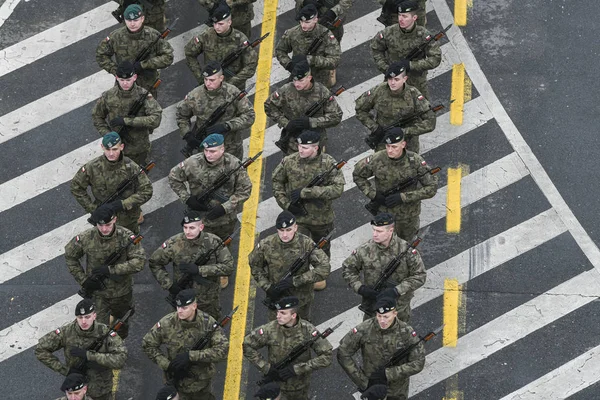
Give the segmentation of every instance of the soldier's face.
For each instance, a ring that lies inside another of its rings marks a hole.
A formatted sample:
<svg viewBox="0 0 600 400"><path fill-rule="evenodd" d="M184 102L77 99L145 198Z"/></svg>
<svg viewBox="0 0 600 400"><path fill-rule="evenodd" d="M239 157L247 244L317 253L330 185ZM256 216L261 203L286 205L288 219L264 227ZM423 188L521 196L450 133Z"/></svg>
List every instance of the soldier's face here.
<svg viewBox="0 0 600 400"><path fill-rule="evenodd" d="M277 313L276 318L279 325L286 326L290 326L294 323L297 316L296 312L292 309L288 309L286 310L277 310Z"/></svg>
<svg viewBox="0 0 600 400"><path fill-rule="evenodd" d="M372 226L373 236L373 241L378 244L388 243L392 236L394 231L394 225L388 226Z"/></svg>
<svg viewBox="0 0 600 400"><path fill-rule="evenodd" d="M295 80L293 80L294 87L299 91L306 90L308 90L311 86L311 81L312 77L313 76L309 75L301 79Z"/></svg>
<svg viewBox="0 0 600 400"><path fill-rule="evenodd" d="M300 24L302 31L307 32L311 31L314 29L318 22L318 18L316 17L313 18L305 21L300 20Z"/></svg>
<svg viewBox="0 0 600 400"><path fill-rule="evenodd" d="M197 222L192 222L185 224L184 223L183 230L185 235L188 240L192 240L198 237L203 229L204 225L202 221L195 221Z"/></svg>
<svg viewBox="0 0 600 400"><path fill-rule="evenodd" d="M217 89L221 86L224 79L224 75L221 73L217 73L215 74L204 78L204 84L207 90L211 91Z"/></svg>
<svg viewBox="0 0 600 400"><path fill-rule="evenodd" d="M178 306L177 309L177 314L179 319L182 320L186 320L191 321L193 318L196 312L197 307L197 303L195 302L185 306Z"/></svg>
<svg viewBox="0 0 600 400"><path fill-rule="evenodd" d="M136 32L140 30L142 28L145 17L141 16L140 18L133 20L125 20L125 25L126 23L127 29L131 32Z"/></svg>
<svg viewBox="0 0 600 400"><path fill-rule="evenodd" d="M105 224L97 224L96 226L101 235L106 236L110 235L113 231L115 227L117 218L115 216L109 223Z"/></svg>
<svg viewBox="0 0 600 400"><path fill-rule="evenodd" d="M383 314L377 313L376 314L377 320L379 324L380 328L384 330L389 328L393 323L394 322L397 315L397 313L395 310Z"/></svg>
<svg viewBox="0 0 600 400"><path fill-rule="evenodd" d="M217 161L223 156L224 152L224 145L208 148L204 148L204 154L206 159L209 163L213 163Z"/></svg>
<svg viewBox="0 0 600 400"><path fill-rule="evenodd" d="M296 233L298 228L297 224L294 224L293 226L285 228L277 229L277 232L279 237L282 242L287 243L291 241L294 237Z"/></svg>
<svg viewBox="0 0 600 400"><path fill-rule="evenodd" d="M402 154L406 145L406 141L402 141L397 143L390 144L386 144L386 150L388 157L394 159L399 158Z"/></svg>
<svg viewBox="0 0 600 400"><path fill-rule="evenodd" d="M79 327L83 330L89 330L96 318L96 314L97 313L93 312L92 313L85 315L80 315L76 316L77 323Z"/></svg>
<svg viewBox="0 0 600 400"><path fill-rule="evenodd" d="M396 91L401 90L408 77L404 73L395 77L391 77L387 79L387 82L389 87L391 91Z"/></svg>
<svg viewBox="0 0 600 400"><path fill-rule="evenodd" d="M69 391L65 392L67 399L68 400L83 400L87 392L87 386L85 386L81 389L76 391Z"/></svg>
<svg viewBox="0 0 600 400"><path fill-rule="evenodd" d="M116 79L121 89L127 91L131 89L137 78L137 74L135 74L130 78L122 78L116 77Z"/></svg>
<svg viewBox="0 0 600 400"><path fill-rule="evenodd" d="M232 20L230 16L224 20L217 22L213 23L213 27L215 30L217 34L222 34L228 32L232 24Z"/></svg>
<svg viewBox="0 0 600 400"><path fill-rule="evenodd" d="M408 13L399 13L398 16L398 22L401 28L404 29L411 29L415 23L417 19L418 18L416 14Z"/></svg>
<svg viewBox="0 0 600 400"><path fill-rule="evenodd" d="M107 149L103 145L102 148L105 156L109 161L114 162L119 160L121 152L122 152L124 148L124 145L125 144L121 143Z"/></svg>
<svg viewBox="0 0 600 400"><path fill-rule="evenodd" d="M299 156L302 158L312 158L316 156L318 152L318 145L316 144L299 144L298 147Z"/></svg>

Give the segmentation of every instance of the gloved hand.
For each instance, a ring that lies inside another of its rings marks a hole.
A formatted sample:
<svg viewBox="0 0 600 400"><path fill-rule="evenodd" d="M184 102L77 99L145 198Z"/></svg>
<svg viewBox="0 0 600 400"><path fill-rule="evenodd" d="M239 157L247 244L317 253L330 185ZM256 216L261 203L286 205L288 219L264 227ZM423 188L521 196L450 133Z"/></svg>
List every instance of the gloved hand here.
<svg viewBox="0 0 600 400"><path fill-rule="evenodd" d="M291 73L293 70L294 65L292 61L288 62L284 67L284 69Z"/></svg>
<svg viewBox="0 0 600 400"><path fill-rule="evenodd" d="M207 135L213 134L215 133L220 134L224 134L230 131L231 130L228 124L224 123L220 124L216 124L209 127L206 130Z"/></svg>
<svg viewBox="0 0 600 400"><path fill-rule="evenodd" d="M272 284L266 291L267 296L272 300L276 300L279 299L281 293L276 284Z"/></svg>
<svg viewBox="0 0 600 400"><path fill-rule="evenodd" d="M307 61L308 61L307 56L303 54L296 54L291 58L291 62L294 66L295 65L300 62Z"/></svg>
<svg viewBox="0 0 600 400"><path fill-rule="evenodd" d="M382 400L386 398L387 394L387 386L382 384L376 384L378 385L373 385L369 387L362 393L361 398L363 400Z"/></svg>
<svg viewBox="0 0 600 400"><path fill-rule="evenodd" d="M277 369L276 370L274 366L270 366L270 367L265 377L274 381L279 380L279 373Z"/></svg>
<svg viewBox="0 0 600 400"><path fill-rule="evenodd" d="M87 292L89 293L103 289L103 287L100 281L91 277L88 277L82 284L83 289Z"/></svg>
<svg viewBox="0 0 600 400"><path fill-rule="evenodd" d="M385 202L386 196L384 196L382 192L377 191L375 196L373 199L373 201L381 206L385 205Z"/></svg>
<svg viewBox="0 0 600 400"><path fill-rule="evenodd" d="M292 133L299 133L302 131L310 128L310 124L309 119L307 116L303 116L290 120L287 125L285 129Z"/></svg>
<svg viewBox="0 0 600 400"><path fill-rule="evenodd" d="M176 282L173 282L173 283L169 288L168 290L171 295L175 296L182 290Z"/></svg>
<svg viewBox="0 0 600 400"><path fill-rule="evenodd" d="M377 296L378 298L389 297L395 298L399 297L399 294L396 288L395 287L391 287L391 288L384 289L384 290L380 292Z"/></svg>
<svg viewBox="0 0 600 400"><path fill-rule="evenodd" d="M330 10L328 10L328 11L324 13L322 17L319 18L319 23L326 26L334 21L337 17L337 16L334 11Z"/></svg>
<svg viewBox="0 0 600 400"><path fill-rule="evenodd" d="M183 138L186 142L189 147L196 149L200 147L202 142L203 141L196 139L193 135L192 136L191 131L185 134Z"/></svg>
<svg viewBox="0 0 600 400"><path fill-rule="evenodd" d="M219 204L219 205L216 206L210 209L210 210L206 215L206 219L210 220L214 220L226 215L226 212L223 206Z"/></svg>
<svg viewBox="0 0 600 400"><path fill-rule="evenodd" d="M385 373L385 367L381 366L381 367L375 370L370 376L368 386L370 387L374 385L382 384L383 385L387 385L388 383L387 377Z"/></svg>
<svg viewBox="0 0 600 400"><path fill-rule="evenodd" d="M92 272L92 276L95 277L109 276L110 274L109 266L107 265L103 265L101 266L93 269Z"/></svg>
<svg viewBox="0 0 600 400"><path fill-rule="evenodd" d="M382 142L384 135L384 128L378 125L377 129L368 136L365 140L365 141L369 146L370 148L374 149Z"/></svg>
<svg viewBox="0 0 600 400"><path fill-rule="evenodd" d="M300 200L302 188L298 188L300 189L295 189L291 192L290 197L291 203L296 203Z"/></svg>
<svg viewBox="0 0 600 400"><path fill-rule="evenodd" d="M111 202L108 204L111 209L116 213L123 211L125 209L121 200L116 200L112 202Z"/></svg>
<svg viewBox="0 0 600 400"><path fill-rule="evenodd" d="M195 275L199 275L199 270L197 265L192 263L182 263L178 265L178 267L181 272L181 273L190 275L194 276Z"/></svg>
<svg viewBox="0 0 600 400"><path fill-rule="evenodd" d="M141 74L144 70L144 69L141 65L141 61L138 61L134 63L133 66L136 73L137 74Z"/></svg>
<svg viewBox="0 0 600 400"><path fill-rule="evenodd" d="M279 376L282 381L286 381L293 377L297 376L293 368L293 364L288 366L279 371Z"/></svg>
<svg viewBox="0 0 600 400"><path fill-rule="evenodd" d="M365 299L375 301L377 298L378 292L369 286L365 285L361 285L359 289L358 290L358 294L362 296Z"/></svg>
<svg viewBox="0 0 600 400"><path fill-rule="evenodd" d="M70 347L69 350L71 356L80 358L83 360L87 360L87 350L79 347Z"/></svg>
<svg viewBox="0 0 600 400"><path fill-rule="evenodd" d="M113 128L125 125L124 119L125 118L121 116L117 116L109 121L109 126Z"/></svg>
<svg viewBox="0 0 600 400"><path fill-rule="evenodd" d="M190 363L189 352L186 352L179 354L171 361L169 365L168 370L175 371L184 371L188 369Z"/></svg>
<svg viewBox="0 0 600 400"><path fill-rule="evenodd" d="M300 216L305 214L303 208L297 205L291 204L290 203L287 210L289 211L296 216Z"/></svg>
<svg viewBox="0 0 600 400"><path fill-rule="evenodd" d="M186 202L186 205L190 208L196 211L206 211L210 208L203 202L199 201L197 196L191 195Z"/></svg>
<svg viewBox="0 0 600 400"><path fill-rule="evenodd" d="M401 193L395 193L385 197L385 206L391 208L397 206L403 203L401 196Z"/></svg>
<svg viewBox="0 0 600 400"><path fill-rule="evenodd" d="M397 12L398 9L397 4L398 4L398 0L386 0L382 8L382 12L389 14Z"/></svg>
<svg viewBox="0 0 600 400"><path fill-rule="evenodd" d="M279 292L283 292L290 289L294 287L293 282L293 277L290 276L276 284L276 287Z"/></svg>

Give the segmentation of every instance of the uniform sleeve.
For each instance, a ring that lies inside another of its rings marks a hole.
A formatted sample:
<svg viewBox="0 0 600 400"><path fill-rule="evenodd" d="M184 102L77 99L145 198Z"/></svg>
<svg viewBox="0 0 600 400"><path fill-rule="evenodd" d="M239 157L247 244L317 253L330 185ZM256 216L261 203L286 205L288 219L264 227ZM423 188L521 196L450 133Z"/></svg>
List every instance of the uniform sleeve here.
<svg viewBox="0 0 600 400"><path fill-rule="evenodd" d="M369 156L364 159L359 161L355 166L353 173L353 180L356 185L369 199L374 199L376 192L373 182L372 184L368 179L374 175L371 167L371 163L373 156Z"/></svg>
<svg viewBox="0 0 600 400"><path fill-rule="evenodd" d="M409 268L409 276L401 281L396 287L399 295L403 295L409 292L413 292L420 287L423 286L426 280L426 271L421 257L419 253L413 254L410 251L407 255L407 264Z"/></svg>
<svg viewBox="0 0 600 400"><path fill-rule="evenodd" d="M267 116L273 121L277 123L280 128L284 128L288 123L291 120L285 116L282 105L281 94L276 90L268 97L264 104L264 109Z"/></svg>
<svg viewBox="0 0 600 400"><path fill-rule="evenodd" d="M210 0L198 0L198 2L200 5L208 10L212 9L212 8L216 3L216 1Z"/></svg>
<svg viewBox="0 0 600 400"><path fill-rule="evenodd" d="M186 185L187 177L183 168L183 162L172 168L168 176L168 181L171 188L184 204L189 199L190 195Z"/></svg>
<svg viewBox="0 0 600 400"><path fill-rule="evenodd" d="M67 267L72 276L74 277L77 283L81 285L86 278L86 275L80 260L84 256L84 252L81 242L80 244L79 235L70 241L65 247L65 258Z"/></svg>
<svg viewBox="0 0 600 400"><path fill-rule="evenodd" d="M415 60L410 60L410 67L411 71L420 72L433 69L440 65L442 57L441 50L439 42L435 41L426 47L425 53L425 57L421 59Z"/></svg>
<svg viewBox="0 0 600 400"><path fill-rule="evenodd" d="M271 285L267 269L267 263L264 257L264 253L263 248L259 243L253 250L249 255L249 264L251 269L251 273L257 283L259 287L266 291Z"/></svg>
<svg viewBox="0 0 600 400"><path fill-rule="evenodd" d="M153 188L151 183L148 177L145 173L140 173L137 178L137 190L133 194L122 201L123 206L126 210L130 210L136 206L140 206L144 204L150 200L153 194ZM136 165L136 172L140 167Z"/></svg>
<svg viewBox="0 0 600 400"><path fill-rule="evenodd" d="M254 329L254 330L244 338L243 347L243 353L245 358L251 363L256 366L263 375L268 372L270 365L266 359L262 356L258 350L268 344L269 340L268 336L269 336L267 329L261 328Z"/></svg>
<svg viewBox="0 0 600 400"><path fill-rule="evenodd" d="M355 106L355 114L357 119L372 133L377 129L378 125L371 113L374 107L375 103L375 97L374 88L362 94L356 101Z"/></svg>
<svg viewBox="0 0 600 400"><path fill-rule="evenodd" d="M252 188L252 184L246 169L242 168L237 171L235 178L235 184L234 193L230 196L229 200L222 204L223 207L227 213L231 213L236 212L237 208L247 200L250 196Z"/></svg>
<svg viewBox="0 0 600 400"><path fill-rule="evenodd" d="M167 270L166 271L166 266L173 261L173 257L166 241L164 244L154 251L149 260L149 268L152 274L156 280L163 289L167 290L172 286L173 282Z"/></svg>
<svg viewBox="0 0 600 400"><path fill-rule="evenodd" d="M86 166L82 166L77 172L71 181L70 188L71 192L77 201L83 208L87 213L91 213L95 210L97 205L88 193L87 189L90 184L90 179L86 171Z"/></svg>
<svg viewBox="0 0 600 400"><path fill-rule="evenodd" d="M193 106L191 100L186 95L186 98L177 104L176 117L176 121L180 131L180 135L183 137L186 133L190 131L192 127L191 123L191 119L193 115Z"/></svg>
<svg viewBox="0 0 600 400"><path fill-rule="evenodd" d="M410 191L402 192L401 195L403 201L408 202L413 202L425 199L432 198L437 192L438 180L438 176L427 173L420 179L419 184L416 189ZM417 170L418 174L426 173L430 168L426 165L422 165L420 162ZM423 161L421 157L417 155L414 155L421 161Z"/></svg>
<svg viewBox="0 0 600 400"><path fill-rule="evenodd" d="M277 59L284 68L292 61L289 55L293 50L292 44L289 32L289 30L286 30L277 44L275 50L275 54Z"/></svg>
<svg viewBox="0 0 600 400"><path fill-rule="evenodd" d="M326 280L330 273L331 267L329 259L323 250L317 248L312 253L310 257L310 263L312 267L310 270L299 275L294 276L293 281L294 286L297 287L307 284Z"/></svg>
<svg viewBox="0 0 600 400"><path fill-rule="evenodd" d="M110 127L106 120L106 118L109 113L109 111L106 105L104 96L101 96L96 103L92 111L92 118L94 126L97 130L100 135L103 136L111 131Z"/></svg>
<svg viewBox="0 0 600 400"><path fill-rule="evenodd" d="M311 188L305 188L301 190L301 199L310 199L333 200L342 196L344 190L345 180L343 173L339 169L334 169L333 171L326 180L324 185L320 186L314 186Z"/></svg>
<svg viewBox="0 0 600 400"><path fill-rule="evenodd" d="M343 16L352 6L353 4L353 0L340 0L336 5L331 8L332 11L339 17Z"/></svg>
<svg viewBox="0 0 600 400"><path fill-rule="evenodd" d="M63 342L63 333L60 328L55 331L50 332L39 339L38 344L35 349L35 355L38 360L54 371L66 376L68 371L68 367L60 362L59 358L52 353L64 347Z"/></svg>
<svg viewBox="0 0 600 400"><path fill-rule="evenodd" d="M144 102L144 114L146 115L141 116L129 117L125 117L124 120L126 125L136 128L141 128L154 129L158 128L161 122L162 116L162 108L154 97L149 93L147 93L147 96Z"/></svg>
<svg viewBox="0 0 600 400"><path fill-rule="evenodd" d="M333 348L329 341L323 338L318 338L312 346L312 349L317 356L305 362L298 363L294 365L294 371L298 374L305 374L310 372L316 370L329 367L331 365Z"/></svg>
<svg viewBox="0 0 600 400"><path fill-rule="evenodd" d="M160 327L160 322L152 327L148 333L143 337L142 342L142 349L149 359L155 363L164 371L166 371L170 363L169 359L164 355L160 349L161 344L163 344L163 340L161 332L164 328Z"/></svg>
<svg viewBox="0 0 600 400"><path fill-rule="evenodd" d="M425 363L425 352L423 344L419 343L409 354L407 362L397 366L386 368L386 375L389 381L394 381L400 379L405 380L409 376L417 374L423 370ZM413 337L411 341L416 342L420 339Z"/></svg>
<svg viewBox="0 0 600 400"><path fill-rule="evenodd" d="M277 203L282 209L286 210L289 206L291 202L288 196L286 188L288 181L287 174L285 168L286 157L280 163L274 170L272 174L272 179L273 195Z"/></svg>
<svg viewBox="0 0 600 400"><path fill-rule="evenodd" d="M127 249L127 260L124 262L116 264L110 267L110 273L117 275L127 275L136 273L142 271L144 267L145 261L145 251L143 247L138 243L129 245Z"/></svg>
<svg viewBox="0 0 600 400"><path fill-rule="evenodd" d="M308 55L307 58L310 66L319 69L335 69L339 64L341 56L341 51L340 44L332 33L330 31L324 39L322 44L318 50L324 50L316 52L320 54L312 55Z"/></svg>
<svg viewBox="0 0 600 400"><path fill-rule="evenodd" d="M235 86L244 82L252 77L255 73L257 68L258 62L258 54L254 48L248 48L242 53L241 60L242 69L233 76L229 81L229 83Z"/></svg>
<svg viewBox="0 0 600 400"><path fill-rule="evenodd" d="M190 350L190 360L194 362L199 362L214 363L226 360L229 347L229 342L221 328L217 328L210 341L210 346L202 350ZM211 322L215 322L214 321L211 317Z"/></svg>
<svg viewBox="0 0 600 400"><path fill-rule="evenodd" d="M363 269L363 262L358 250L354 250L350 256L345 259L342 265L342 274L343 278L354 291L354 292L358 292L358 290L362 284L360 277L361 272Z"/></svg>
<svg viewBox="0 0 600 400"><path fill-rule="evenodd" d="M309 117L310 126L313 128L330 128L338 125L341 121L343 116L343 112L338 103L336 96L330 101L326 102L323 108L323 116L313 117Z"/></svg>
<svg viewBox="0 0 600 400"><path fill-rule="evenodd" d="M172 64L174 60L174 50L170 43L166 40L161 38L155 45L155 51L156 52L151 52L151 56L154 53L154 56L147 59L141 61L142 68L152 70L164 69Z"/></svg>
<svg viewBox="0 0 600 400"><path fill-rule="evenodd" d="M368 378L356 362L353 357L361 348L361 343L362 333L356 328L355 328L344 336L340 342L337 353L337 359L340 365L353 382L355 384L362 390L366 389L368 382Z"/></svg>
<svg viewBox="0 0 600 400"><path fill-rule="evenodd" d="M216 263L199 266L199 271L201 276L205 277L210 276L228 276L232 274L234 270L233 259L229 250L227 247L223 247L217 252Z"/></svg>
<svg viewBox="0 0 600 400"><path fill-rule="evenodd" d="M370 45L373 58L378 69L381 73L385 73L389 65L385 53L387 50L387 44L384 36L386 31L379 31L371 41ZM411 66L412 68L412 61Z"/></svg>
<svg viewBox="0 0 600 400"><path fill-rule="evenodd" d="M185 46L184 50L185 52L186 63L199 84L203 84L204 80L202 73L202 66L198 60L198 56L203 52L203 44L200 40L198 36L193 36L190 40Z"/></svg>
<svg viewBox="0 0 600 400"><path fill-rule="evenodd" d="M113 337L109 336L106 340L106 352L98 352L88 351L87 354L88 360L96 362L105 367L113 369L120 369L124 367L127 357L127 350L118 334Z"/></svg>
<svg viewBox="0 0 600 400"><path fill-rule="evenodd" d="M255 120L255 114L254 110L247 97L245 97L240 100L234 103L236 112L235 117L231 119L226 121L226 122L230 127L232 131L236 131L251 127Z"/></svg>
<svg viewBox="0 0 600 400"><path fill-rule="evenodd" d="M96 53L96 60L99 66L110 74L115 75L117 69L117 65L115 61L113 61L112 56L115 54L110 36L108 36L97 46Z"/></svg>
<svg viewBox="0 0 600 400"><path fill-rule="evenodd" d="M417 118L410 124L401 128L407 137L425 134L432 131L435 129L436 121L435 113L431 110L429 101L416 89L410 91L415 105L415 113L419 113L426 112L421 117Z"/></svg>

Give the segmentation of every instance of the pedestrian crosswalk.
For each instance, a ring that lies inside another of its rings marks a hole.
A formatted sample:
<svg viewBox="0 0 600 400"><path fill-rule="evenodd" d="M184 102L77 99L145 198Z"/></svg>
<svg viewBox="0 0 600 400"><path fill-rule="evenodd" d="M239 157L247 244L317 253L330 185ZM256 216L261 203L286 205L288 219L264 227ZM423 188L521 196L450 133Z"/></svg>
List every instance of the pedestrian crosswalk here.
<svg viewBox="0 0 600 400"><path fill-rule="evenodd" d="M445 279L456 279L462 288L463 318L456 347L443 347L440 342L429 343L425 370L411 378L411 398L445 398L448 386L463 392L465 398L542 399L571 397L600 381L599 338L589 333L579 344L576 330L566 328L596 321L600 259L598 250L579 224L499 102L458 27L452 27L442 45L443 63L429 74L433 103L450 104L448 82L454 64L463 63L473 84L473 94L464 105L462 126L451 125L448 109L438 113L435 131L421 136L421 152L429 164L443 167L437 196L422 203L421 227L432 227L421 248L427 269L427 283L414 294L412 324L421 333L444 323L441 310ZM99 154L99 138L91 126L89 109L98 97L113 84L113 77L96 67L93 48L80 55L84 68L58 89L49 89L30 101L0 96L0 151L10 149L10 158L0 158L0 224L3 241L0 245L0 295L5 306L0 312L0 375L13 393L27 381L36 380L39 386L22 398L46 398L60 386L60 378L36 361L32 351L40 336L73 319L77 287L64 266L63 247L68 240L89 226L81 208L70 198L68 182L80 165ZM380 12L374 3L354 5L346 21L338 83L348 89L337 98L344 113L341 125L331 130L328 153L349 163L342 169L346 182L343 196L335 202L336 230L331 248L331 274L326 291L316 294L313 321L321 331L342 321L342 326L328 338L336 349L342 337L362 319L358 297L347 287L341 276L341 265L350 252L370 238L370 214L361 206L367 201L352 182L352 167L371 152L362 140L367 132L354 117L354 100L383 80L371 63L368 42L382 27L375 19ZM150 254L168 237L178 232L183 207L168 186L167 173L179 160L180 139L175 119L176 104L194 85L185 65L183 47L194 34L205 28L199 15L178 25L169 40L175 51L175 64L162 72L164 82L158 99L163 107L162 124L151 136L157 168L151 173L155 195L143 208L146 217L144 247ZM28 82L32 68L64 71L64 66L56 64L64 52L85 42L97 44L117 23L110 14L116 3L108 2L1 49L0 82ZM160 382L160 371L145 358L139 347L141 336L170 308L163 299L165 295L147 269L135 277L136 316L128 344L130 357L116 398L152 399ZM272 124L265 129L264 178L255 230L262 237L274 232L274 221L280 210L272 196L270 176L282 155L274 144L281 130ZM312 394L315 399L359 398L355 388L336 364L312 377ZM461 183L461 204L465 227L458 235L445 233L447 168L459 165L467 172ZM428 4L430 31L436 31L453 20L446 0L431 0ZM292 24L295 0L279 0L277 38ZM260 290L252 307L250 327L266 322ZM272 90L282 84L289 74L273 58L270 81ZM258 373L249 366L241 389L250 399ZM55 152L28 159L30 147L48 146ZM263 1L255 2L254 35L260 29ZM213 391L221 397L224 369L221 365ZM230 287L222 293L223 310L231 307L232 292ZM201 13L195 1L191 11Z"/></svg>

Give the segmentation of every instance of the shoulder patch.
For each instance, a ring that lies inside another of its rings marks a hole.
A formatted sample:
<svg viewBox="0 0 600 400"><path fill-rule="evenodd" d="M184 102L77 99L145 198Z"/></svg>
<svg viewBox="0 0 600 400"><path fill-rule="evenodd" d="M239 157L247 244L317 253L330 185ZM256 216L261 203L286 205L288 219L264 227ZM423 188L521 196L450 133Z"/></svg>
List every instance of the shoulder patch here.
<svg viewBox="0 0 600 400"><path fill-rule="evenodd" d="M165 242L164 241L161 247L163 248L163 249L167 247L167 243Z"/></svg>
<svg viewBox="0 0 600 400"><path fill-rule="evenodd" d="M105 39L106 42L110 41L110 37L108 35Z"/></svg>
<svg viewBox="0 0 600 400"><path fill-rule="evenodd" d="M179 163L179 167L182 168L184 167L184 161L183 161Z"/></svg>
<svg viewBox="0 0 600 400"><path fill-rule="evenodd" d="M369 89L366 94L367 96L371 96L371 92Z"/></svg>
<svg viewBox="0 0 600 400"><path fill-rule="evenodd" d="M118 333L114 331L113 330L110 334L111 337L115 337L117 334Z"/></svg>
<svg viewBox="0 0 600 400"><path fill-rule="evenodd" d="M357 249L353 250L351 254L354 255L358 252L355 250Z"/></svg>
<svg viewBox="0 0 600 400"><path fill-rule="evenodd" d="M332 33L330 36L331 41L332 40L336 38L335 37Z"/></svg>
<svg viewBox="0 0 600 400"><path fill-rule="evenodd" d="M199 43L199 40L197 36L195 36L194 39L195 43Z"/></svg>
<svg viewBox="0 0 600 400"><path fill-rule="evenodd" d="M370 156L365 159L365 163L367 163L367 164L371 161L373 156Z"/></svg>
<svg viewBox="0 0 600 400"><path fill-rule="evenodd" d="M422 94L418 96L417 99L421 101L425 99L423 95Z"/></svg>
<svg viewBox="0 0 600 400"><path fill-rule="evenodd" d="M264 333L264 331L261 327L258 331L259 336L260 335L263 335Z"/></svg>
<svg viewBox="0 0 600 400"><path fill-rule="evenodd" d="M378 35L379 39L383 39L384 38L383 33L384 32L379 32Z"/></svg>
<svg viewBox="0 0 600 400"><path fill-rule="evenodd" d="M82 166L81 171L84 172L85 172L85 166Z"/></svg>
<svg viewBox="0 0 600 400"><path fill-rule="evenodd" d="M75 239L76 242L79 242L80 241L80 237L78 236L76 236Z"/></svg>
<svg viewBox="0 0 600 400"><path fill-rule="evenodd" d="M188 99L188 95L185 95L184 100L187 100Z"/></svg>
<svg viewBox="0 0 600 400"><path fill-rule="evenodd" d="M421 163L422 166L426 166L427 164L425 160L422 160Z"/></svg>
<svg viewBox="0 0 600 400"><path fill-rule="evenodd" d="M60 334L61 331L58 327L55 331L55 334L58 334L56 335Z"/></svg>
<svg viewBox="0 0 600 400"><path fill-rule="evenodd" d="M414 331L410 334L414 337L418 336L417 335L416 331Z"/></svg>
<svg viewBox="0 0 600 400"><path fill-rule="evenodd" d="M154 327L157 329L160 329L161 327L161 326L160 322L157 322Z"/></svg>
<svg viewBox="0 0 600 400"><path fill-rule="evenodd" d="M274 97L277 98L281 97L280 96L279 92L277 91L274 92Z"/></svg>
<svg viewBox="0 0 600 400"><path fill-rule="evenodd" d="M352 331L353 334L356 334L358 332L357 328L353 328Z"/></svg>

